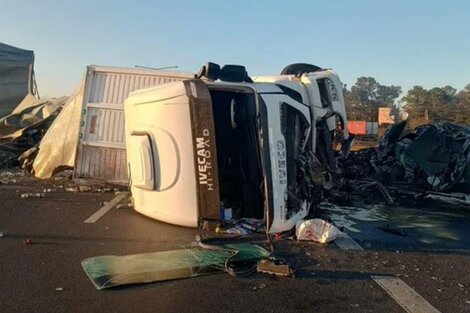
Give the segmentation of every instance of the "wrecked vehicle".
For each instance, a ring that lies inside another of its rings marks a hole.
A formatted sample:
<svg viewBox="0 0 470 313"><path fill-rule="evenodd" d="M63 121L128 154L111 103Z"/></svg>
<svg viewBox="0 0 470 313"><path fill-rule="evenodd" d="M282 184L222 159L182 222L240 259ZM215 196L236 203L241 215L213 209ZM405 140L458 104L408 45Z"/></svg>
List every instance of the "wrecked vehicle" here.
<svg viewBox="0 0 470 313"><path fill-rule="evenodd" d="M370 181L369 185L374 187L380 191L388 204L394 203L391 194L397 198L403 198L408 206L412 203L421 204L426 200L440 201L460 207L470 207L469 195L470 189L470 127L446 122L437 122L420 126L412 131L406 129L408 121L403 121L390 127L382 138L378 147L365 149L351 153L348 159L340 159L338 164L343 173L349 188L364 193L366 188L365 177Z"/></svg>
<svg viewBox="0 0 470 313"><path fill-rule="evenodd" d="M378 148L370 148L352 153L348 160L343 160L342 164L347 178L357 178L362 176L373 177L386 185L391 185L395 183L407 183L425 189L440 191L468 191L470 180L470 126L458 125L447 122L438 122L417 127L414 131L405 132L407 121L402 121L389 128L382 139Z"/></svg>
<svg viewBox="0 0 470 313"><path fill-rule="evenodd" d="M294 64L285 68L279 76L257 77L253 82L243 66L227 65L221 68L216 64L208 62L194 78L133 92L125 102L125 132L129 177L135 208L140 213L168 223L196 228L205 219L221 219L221 212L226 208L232 208L233 218L253 218L264 220L269 233L282 232L293 228L298 221L306 217L312 203L310 168L300 164L321 164L334 167L332 141L340 123L342 143L346 148L349 135L340 79L334 71L307 64Z"/></svg>

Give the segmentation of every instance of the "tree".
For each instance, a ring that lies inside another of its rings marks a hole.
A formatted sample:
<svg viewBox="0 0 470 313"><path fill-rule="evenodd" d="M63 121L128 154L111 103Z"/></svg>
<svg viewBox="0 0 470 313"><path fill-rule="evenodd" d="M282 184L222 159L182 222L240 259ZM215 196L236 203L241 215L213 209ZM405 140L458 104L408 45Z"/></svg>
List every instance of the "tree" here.
<svg viewBox="0 0 470 313"><path fill-rule="evenodd" d="M427 119L427 111L429 108L429 100L428 91L421 86L415 86L408 91L406 96L402 97L405 104L403 107L405 111L409 113L413 118L420 119Z"/></svg>
<svg viewBox="0 0 470 313"><path fill-rule="evenodd" d="M345 97L347 113L352 120L377 121L379 107L391 107L393 112L397 112L395 105L395 101L401 93L401 87L392 85L390 86L382 85L376 81L376 79L372 77L359 77L354 85L349 91L346 89Z"/></svg>
<svg viewBox="0 0 470 313"><path fill-rule="evenodd" d="M454 118L454 122L460 124L465 124L470 125L470 84L468 84L463 90L458 93L456 97L457 101L454 112L455 112L453 118Z"/></svg>
<svg viewBox="0 0 470 313"><path fill-rule="evenodd" d="M457 100L456 94L457 90L451 86L437 87L427 90L420 86L415 86L409 90L407 94L403 99L405 103L404 109L409 113L411 117L415 119L428 121L443 120L453 120L454 117Z"/></svg>

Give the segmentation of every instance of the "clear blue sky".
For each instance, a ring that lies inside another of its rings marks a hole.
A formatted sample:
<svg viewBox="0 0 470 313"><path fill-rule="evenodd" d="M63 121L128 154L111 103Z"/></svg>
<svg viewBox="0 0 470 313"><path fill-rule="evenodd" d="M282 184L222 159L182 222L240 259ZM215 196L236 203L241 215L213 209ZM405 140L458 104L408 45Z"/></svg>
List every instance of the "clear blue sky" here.
<svg viewBox="0 0 470 313"><path fill-rule="evenodd" d="M417 84L427 88L449 84L460 89L470 82L470 1L435 0L421 1L307 1L226 1L220 0L182 1L56 0L0 0L0 42L35 51L37 80L41 94L55 96L70 94L83 76L85 65L92 64L123 66L143 65L154 67L178 65L180 70L197 71L201 65L208 61L246 65L250 74L266 75L279 73L283 66L296 62L307 62L336 69L344 82L351 86L358 76L373 76L383 84L401 85L405 90Z"/></svg>

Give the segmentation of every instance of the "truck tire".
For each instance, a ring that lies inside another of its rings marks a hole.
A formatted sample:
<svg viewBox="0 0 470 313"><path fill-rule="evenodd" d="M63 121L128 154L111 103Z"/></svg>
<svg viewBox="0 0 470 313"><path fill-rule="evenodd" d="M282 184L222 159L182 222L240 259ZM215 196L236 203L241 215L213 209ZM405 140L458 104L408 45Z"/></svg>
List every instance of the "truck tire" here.
<svg viewBox="0 0 470 313"><path fill-rule="evenodd" d="M295 63L287 66L281 71L281 75L301 75L304 73L308 73L313 72L320 71L323 69L313 64L301 63Z"/></svg>

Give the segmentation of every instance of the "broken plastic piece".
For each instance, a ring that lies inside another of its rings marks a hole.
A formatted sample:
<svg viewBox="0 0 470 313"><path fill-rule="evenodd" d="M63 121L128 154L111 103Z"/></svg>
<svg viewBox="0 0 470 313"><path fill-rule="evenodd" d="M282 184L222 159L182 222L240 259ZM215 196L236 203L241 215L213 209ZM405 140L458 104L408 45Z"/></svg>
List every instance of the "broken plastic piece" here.
<svg viewBox="0 0 470 313"><path fill-rule="evenodd" d="M287 264L282 260L281 260L274 258L270 258L268 259L264 259L259 261L257 267L257 272L262 273L286 277L293 276L293 271L288 264Z"/></svg>
<svg viewBox="0 0 470 313"><path fill-rule="evenodd" d="M296 226L296 236L298 240L310 240L321 243L327 243L335 240L343 234L338 228L331 224L321 219L312 219L298 222Z"/></svg>

